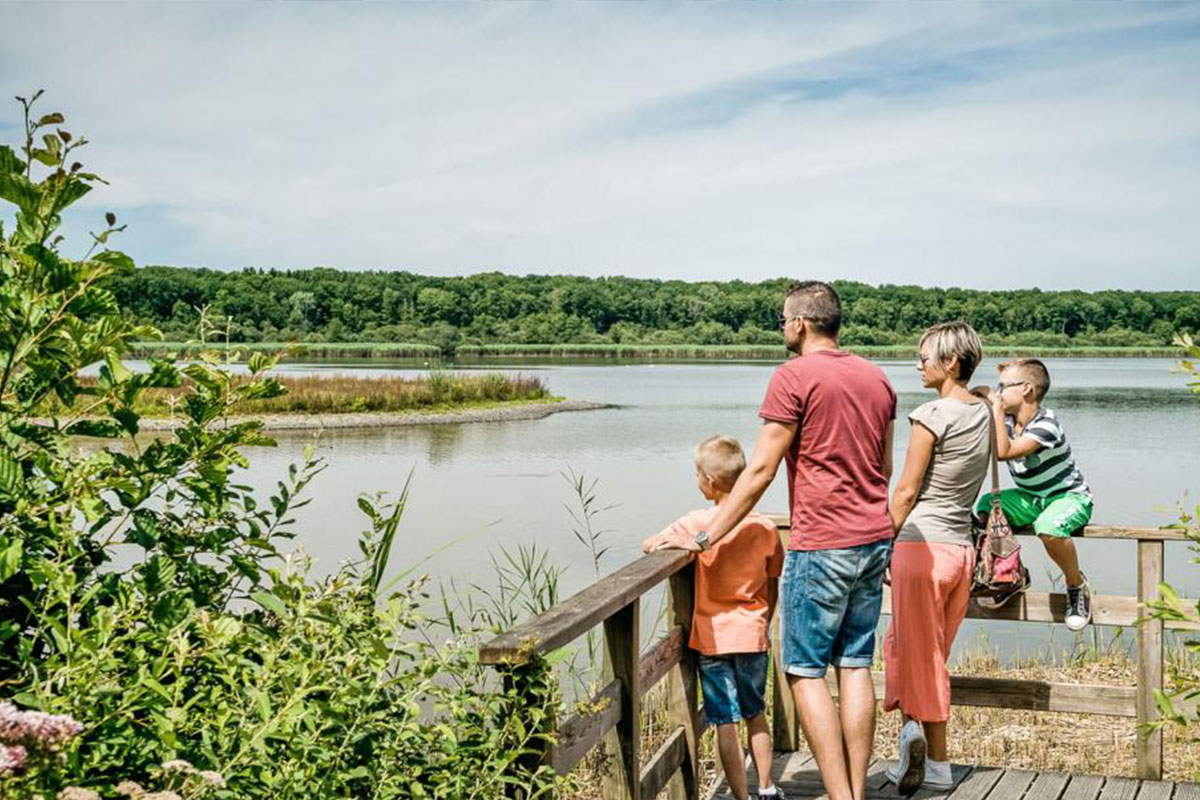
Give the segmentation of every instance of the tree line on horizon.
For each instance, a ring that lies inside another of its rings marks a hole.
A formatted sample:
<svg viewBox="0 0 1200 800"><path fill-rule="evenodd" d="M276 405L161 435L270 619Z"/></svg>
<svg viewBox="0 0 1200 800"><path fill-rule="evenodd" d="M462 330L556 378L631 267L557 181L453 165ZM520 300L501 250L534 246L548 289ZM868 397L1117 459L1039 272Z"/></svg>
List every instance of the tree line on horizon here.
<svg viewBox="0 0 1200 800"><path fill-rule="evenodd" d="M458 277L425 276L405 271L345 271L323 268L290 271L253 269L229 272L210 269L149 266L121 275L112 287L119 304L133 319L159 327L170 342L194 339L202 322L234 342L383 342L432 344L451 354L458 345L529 344L775 345L780 341L777 321L782 296L791 280L703 282L607 277L512 275L494 272ZM966 319L991 343L1014 346L1061 347L1168 347L1175 332L1200 333L1200 291L1072 291L947 289L834 281L844 305L842 340L847 346L908 344L929 325L949 319Z"/></svg>

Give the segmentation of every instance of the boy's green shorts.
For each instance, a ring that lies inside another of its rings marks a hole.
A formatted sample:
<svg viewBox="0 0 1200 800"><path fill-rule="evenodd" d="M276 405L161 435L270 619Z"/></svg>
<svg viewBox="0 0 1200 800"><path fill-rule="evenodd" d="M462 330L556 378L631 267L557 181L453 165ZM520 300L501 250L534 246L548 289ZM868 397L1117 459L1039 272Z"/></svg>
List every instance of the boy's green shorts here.
<svg viewBox="0 0 1200 800"><path fill-rule="evenodd" d="M1032 526L1037 535L1060 537L1069 537L1071 533L1087 524L1092 517L1093 503L1090 495L1078 492L1069 492L1050 498L1043 498L1018 489L1005 489L1000 492L1001 507L1010 524L1016 527ZM976 512L985 515L991 511L991 493L981 496Z"/></svg>

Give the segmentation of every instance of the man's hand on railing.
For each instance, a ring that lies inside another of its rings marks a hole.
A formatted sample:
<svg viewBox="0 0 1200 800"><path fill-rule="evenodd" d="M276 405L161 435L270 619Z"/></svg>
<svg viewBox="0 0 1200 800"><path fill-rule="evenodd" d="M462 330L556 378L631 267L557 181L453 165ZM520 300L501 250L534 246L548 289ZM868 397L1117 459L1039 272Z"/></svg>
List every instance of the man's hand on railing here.
<svg viewBox="0 0 1200 800"><path fill-rule="evenodd" d="M671 526L657 534L648 538L643 542L642 551L648 553L665 549L678 549L699 552L700 548L696 542L693 535L675 526Z"/></svg>

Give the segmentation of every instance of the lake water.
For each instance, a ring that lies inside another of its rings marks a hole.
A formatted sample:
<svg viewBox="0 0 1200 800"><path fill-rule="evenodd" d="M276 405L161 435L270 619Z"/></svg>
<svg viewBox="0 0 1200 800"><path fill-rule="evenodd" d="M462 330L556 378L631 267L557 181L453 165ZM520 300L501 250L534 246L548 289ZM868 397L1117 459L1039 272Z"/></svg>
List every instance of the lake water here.
<svg viewBox="0 0 1200 800"><path fill-rule="evenodd" d="M398 491L412 470L412 491L391 562L396 570L414 568L463 587L492 580L489 558L501 547L535 544L566 569L561 580L564 597L594 579L590 555L572 534L577 498L563 473L569 470L595 481L600 512L595 522L608 549L601 568L605 573L637 557L641 541L685 511L705 503L696 488L691 458L695 443L714 432L735 435L750 450L760 425L756 412L774 365L762 363L581 365L489 366L541 376L556 395L617 404L620 408L554 415L543 420L326 432L314 441L329 465L310 490L313 503L298 514L303 546L325 571L357 553L356 538L365 522L354 501L361 492ZM1155 526L1168 522L1189 488L1200 492L1200 402L1188 394L1170 359L1049 360L1054 383L1047 404L1059 411L1082 470L1096 494L1095 522ZM1058 650L1082 643L1059 625L968 623L959 642L977 643L981 634L1007 653ZM1135 594L1135 545L1121 542L1079 542L1081 560L1097 593ZM279 448L253 450L250 483L271 488L314 437L307 433L279 433ZM897 390L901 417L934 395L921 387L913 362L879 362ZM412 366L377 362L288 364L286 372L333 372L363 375L412 374ZM1168 544L1167 576L1192 597L1200 593L1200 571L1183 544ZM1056 574L1035 540L1027 540L1026 558L1038 589L1045 591ZM783 467L759 509L779 513L787 508ZM902 465L909 426L897 425L896 461ZM995 362L984 362L977 375L981 381L994 379Z"/></svg>

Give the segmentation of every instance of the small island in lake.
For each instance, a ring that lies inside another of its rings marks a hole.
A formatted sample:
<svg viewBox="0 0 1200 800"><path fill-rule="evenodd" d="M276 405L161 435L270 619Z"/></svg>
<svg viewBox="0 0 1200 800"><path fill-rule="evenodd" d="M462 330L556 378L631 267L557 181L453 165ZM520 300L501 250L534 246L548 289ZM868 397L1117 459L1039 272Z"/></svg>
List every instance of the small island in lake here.
<svg viewBox="0 0 1200 800"><path fill-rule="evenodd" d="M432 371L425 375L363 377L340 374L318 375L277 375L274 379L286 390L277 396L244 401L230 407L229 424L257 418L266 430L382 427L537 419L556 413L605 408L609 405L554 396L539 377L491 372L472 374ZM191 387L186 383L178 388L154 388L144 391L135 410L142 416L140 427L143 431L168 430L183 424L182 405ZM58 417L70 412L56 401L45 411Z"/></svg>

